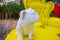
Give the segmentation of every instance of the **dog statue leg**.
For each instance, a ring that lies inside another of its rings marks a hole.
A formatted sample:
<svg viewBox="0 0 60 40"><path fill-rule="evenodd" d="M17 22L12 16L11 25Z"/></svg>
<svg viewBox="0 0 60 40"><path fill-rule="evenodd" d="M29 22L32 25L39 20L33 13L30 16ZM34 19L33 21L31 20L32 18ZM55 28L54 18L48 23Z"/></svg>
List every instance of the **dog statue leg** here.
<svg viewBox="0 0 60 40"><path fill-rule="evenodd" d="M29 34L29 39L32 40L34 38L32 32L33 34L34 27L35 26L33 26Z"/></svg>
<svg viewBox="0 0 60 40"><path fill-rule="evenodd" d="M21 34L18 34L18 40L23 40L23 38Z"/></svg>
<svg viewBox="0 0 60 40"><path fill-rule="evenodd" d="M20 24L21 24L20 20L18 20L16 28L17 33L16 31L18 38L18 40L23 40L22 33L22 29Z"/></svg>

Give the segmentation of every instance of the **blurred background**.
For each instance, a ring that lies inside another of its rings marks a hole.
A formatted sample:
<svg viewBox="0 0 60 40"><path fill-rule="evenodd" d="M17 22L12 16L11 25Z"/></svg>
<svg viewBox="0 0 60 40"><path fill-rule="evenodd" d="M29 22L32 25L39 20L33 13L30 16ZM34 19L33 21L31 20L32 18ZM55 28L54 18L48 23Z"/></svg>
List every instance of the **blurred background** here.
<svg viewBox="0 0 60 40"><path fill-rule="evenodd" d="M19 16L20 11L24 9L24 5L22 1L24 0L0 0L0 40L5 40L5 38L9 32L15 28L16 26L17 18L18 20Z"/></svg>

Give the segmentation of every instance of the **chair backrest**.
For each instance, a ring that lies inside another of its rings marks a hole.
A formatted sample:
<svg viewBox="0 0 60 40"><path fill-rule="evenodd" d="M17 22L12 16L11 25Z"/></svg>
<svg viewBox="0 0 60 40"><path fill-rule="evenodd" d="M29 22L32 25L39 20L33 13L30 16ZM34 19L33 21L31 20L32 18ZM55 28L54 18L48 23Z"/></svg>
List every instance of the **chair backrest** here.
<svg viewBox="0 0 60 40"><path fill-rule="evenodd" d="M44 2L47 0L42 1L44 0L24 0L24 4L25 8L26 9L30 7L34 9L35 9L40 15L43 10L43 12L45 11L47 12L45 13L50 12L52 11L54 7L54 3L52 2ZM43 14L43 13L42 12L42 14Z"/></svg>
<svg viewBox="0 0 60 40"><path fill-rule="evenodd" d="M24 3L25 9L29 8L31 4L32 3L36 1L36 2L41 0L24 0Z"/></svg>
<svg viewBox="0 0 60 40"><path fill-rule="evenodd" d="M35 9L38 13L41 19L40 20L43 24L45 22L46 23L50 15L50 14L54 8L54 3L50 1L48 2L45 1L47 0L24 0L25 9L30 8L28 7Z"/></svg>

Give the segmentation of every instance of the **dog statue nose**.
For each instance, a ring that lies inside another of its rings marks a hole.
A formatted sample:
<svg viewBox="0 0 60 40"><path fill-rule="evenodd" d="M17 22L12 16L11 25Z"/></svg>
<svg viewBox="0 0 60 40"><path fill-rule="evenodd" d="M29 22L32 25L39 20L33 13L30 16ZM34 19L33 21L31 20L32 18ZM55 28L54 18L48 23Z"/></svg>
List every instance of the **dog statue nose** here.
<svg viewBox="0 0 60 40"><path fill-rule="evenodd" d="M39 19L39 15L35 15L37 16L37 22Z"/></svg>
<svg viewBox="0 0 60 40"><path fill-rule="evenodd" d="M39 20L39 16L38 14L38 18Z"/></svg>

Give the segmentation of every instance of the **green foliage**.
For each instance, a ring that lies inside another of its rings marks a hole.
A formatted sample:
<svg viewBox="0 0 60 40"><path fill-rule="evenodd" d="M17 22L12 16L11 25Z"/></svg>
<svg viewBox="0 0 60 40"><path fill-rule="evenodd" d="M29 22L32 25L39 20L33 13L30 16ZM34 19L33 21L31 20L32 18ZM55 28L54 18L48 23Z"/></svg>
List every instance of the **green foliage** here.
<svg viewBox="0 0 60 40"><path fill-rule="evenodd" d="M0 6L0 11L2 11L10 14L11 17L17 16L15 17L19 16L19 12L24 9L24 5L22 4L19 5L14 2L11 2L6 5Z"/></svg>

